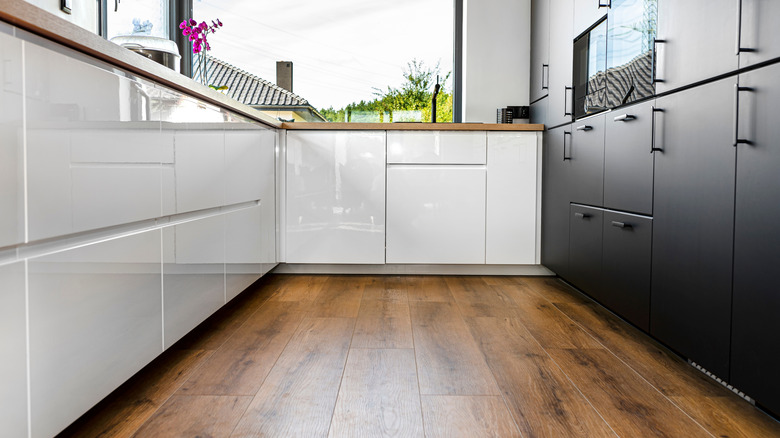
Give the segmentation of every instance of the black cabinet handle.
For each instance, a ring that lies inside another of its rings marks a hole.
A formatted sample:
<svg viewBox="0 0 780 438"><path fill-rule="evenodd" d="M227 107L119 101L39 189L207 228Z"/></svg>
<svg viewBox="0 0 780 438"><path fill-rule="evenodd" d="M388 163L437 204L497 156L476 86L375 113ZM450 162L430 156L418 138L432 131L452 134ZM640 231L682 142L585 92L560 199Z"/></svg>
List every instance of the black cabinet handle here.
<svg viewBox="0 0 780 438"><path fill-rule="evenodd" d="M591 214L576 212L575 211L574 216L581 219L588 219L592 216Z"/></svg>
<svg viewBox="0 0 780 438"><path fill-rule="evenodd" d="M750 52L754 52L757 50L750 48L745 48L741 47L742 16L742 0L736 0L737 5L736 24L736 34L735 45L736 47L735 54L738 55L741 53Z"/></svg>
<svg viewBox="0 0 780 438"><path fill-rule="evenodd" d="M616 122L626 122L631 121L636 119L637 118L633 115L628 114L625 114L617 116L612 119Z"/></svg>
<svg viewBox="0 0 780 438"><path fill-rule="evenodd" d="M633 225L622 222L616 221L611 221L611 225L615 227L622 228L632 228L632 226Z"/></svg>
<svg viewBox="0 0 780 438"><path fill-rule="evenodd" d="M572 87L565 86L564 95L564 101L565 99L564 106L564 116L570 116L573 114L572 113L568 111L568 104L569 100L567 99L567 95L569 90L572 90Z"/></svg>
<svg viewBox="0 0 780 438"><path fill-rule="evenodd" d="M663 44L666 43L666 40L658 39L653 39L653 50L652 57L653 55L652 64L652 84L665 82L665 80L657 78L657 63L658 59L656 46L659 44Z"/></svg>
<svg viewBox="0 0 780 438"><path fill-rule="evenodd" d="M602 0L599 0L598 7L599 8L605 7L607 8L611 8L611 1L613 0L606 0L606 3L602 2Z"/></svg>
<svg viewBox="0 0 780 438"><path fill-rule="evenodd" d="M572 133L568 131L564 131L563 134L564 135L563 142L563 159L564 161L569 160L571 160L571 156L566 154L566 137L572 135Z"/></svg>
<svg viewBox="0 0 780 438"><path fill-rule="evenodd" d="M541 76L542 81L541 88L544 90L548 90L549 86L549 64L542 64L542 78ZM545 72L547 73L545 76Z"/></svg>
<svg viewBox="0 0 780 438"><path fill-rule="evenodd" d="M576 130L579 131L589 131L593 129L593 127L588 125L583 125L576 127Z"/></svg>
<svg viewBox="0 0 780 438"><path fill-rule="evenodd" d="M740 144L750 144L750 140L739 138L739 104L740 92L754 91L754 89L750 87L740 87L737 83L734 86L734 105L732 126L733 128L733 146L736 147Z"/></svg>
<svg viewBox="0 0 780 438"><path fill-rule="evenodd" d="M659 152L664 152L663 148L656 147L656 138L657 140L656 131L656 113L663 112L665 111L660 108L652 107L651 128L651 148L650 153Z"/></svg>

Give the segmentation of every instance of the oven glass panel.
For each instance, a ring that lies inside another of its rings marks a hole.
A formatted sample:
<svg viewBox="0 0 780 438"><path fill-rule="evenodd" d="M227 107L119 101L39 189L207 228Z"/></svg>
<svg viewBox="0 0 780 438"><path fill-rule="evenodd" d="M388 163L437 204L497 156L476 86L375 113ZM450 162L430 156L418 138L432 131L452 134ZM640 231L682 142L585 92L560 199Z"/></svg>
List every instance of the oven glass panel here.
<svg viewBox="0 0 780 438"><path fill-rule="evenodd" d="M608 33L609 49L607 55L607 106L611 108L654 95L654 86L652 81L653 63L653 42L656 35L657 13L657 0L612 0L612 6L608 14Z"/></svg>

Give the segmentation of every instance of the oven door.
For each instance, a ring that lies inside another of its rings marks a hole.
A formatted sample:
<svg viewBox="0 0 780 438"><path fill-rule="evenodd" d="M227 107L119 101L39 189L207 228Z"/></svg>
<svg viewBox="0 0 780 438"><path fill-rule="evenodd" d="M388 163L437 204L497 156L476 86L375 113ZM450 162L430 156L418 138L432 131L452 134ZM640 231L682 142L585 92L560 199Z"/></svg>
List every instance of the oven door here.
<svg viewBox="0 0 780 438"><path fill-rule="evenodd" d="M606 84L607 36L607 20L602 20L574 41L573 54L573 98L574 118L579 118L602 111L608 108Z"/></svg>

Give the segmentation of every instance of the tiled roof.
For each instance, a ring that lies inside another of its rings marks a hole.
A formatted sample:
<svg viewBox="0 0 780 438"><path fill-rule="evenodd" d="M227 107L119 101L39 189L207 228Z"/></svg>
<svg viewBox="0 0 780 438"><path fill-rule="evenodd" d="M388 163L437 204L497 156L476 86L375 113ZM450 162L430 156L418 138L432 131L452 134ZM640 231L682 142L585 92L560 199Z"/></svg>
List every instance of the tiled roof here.
<svg viewBox="0 0 780 438"><path fill-rule="evenodd" d="M219 59L207 55L207 65L208 81L210 85L219 86L225 86L229 88L224 93L228 96L246 105L253 106L308 106L309 104L307 100L274 84L240 69ZM199 76L198 63L195 64L194 78Z"/></svg>

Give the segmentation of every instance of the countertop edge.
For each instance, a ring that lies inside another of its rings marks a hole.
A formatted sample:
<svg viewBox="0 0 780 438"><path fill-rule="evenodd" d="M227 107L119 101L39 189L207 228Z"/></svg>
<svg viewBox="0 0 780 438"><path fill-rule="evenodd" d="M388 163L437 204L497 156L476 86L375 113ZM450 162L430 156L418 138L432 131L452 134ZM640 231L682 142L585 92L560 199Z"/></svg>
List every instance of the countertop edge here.
<svg viewBox="0 0 780 438"><path fill-rule="evenodd" d="M93 33L22 0L0 0L0 21L47 39L115 66L145 79L150 80L231 111L273 128L282 128L280 122L248 106L242 104L185 76L109 41Z"/></svg>
<svg viewBox="0 0 780 438"><path fill-rule="evenodd" d="M399 131L535 131L544 131L544 124L500 124L478 123L323 123L301 122L284 122L280 128L290 130L376 130Z"/></svg>

